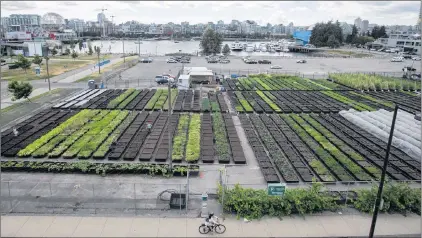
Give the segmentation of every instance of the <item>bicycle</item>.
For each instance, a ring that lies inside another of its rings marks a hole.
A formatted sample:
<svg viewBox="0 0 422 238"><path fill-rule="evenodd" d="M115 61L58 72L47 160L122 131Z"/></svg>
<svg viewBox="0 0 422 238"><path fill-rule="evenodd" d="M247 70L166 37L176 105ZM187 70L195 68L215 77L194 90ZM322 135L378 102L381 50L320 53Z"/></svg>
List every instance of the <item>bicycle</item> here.
<svg viewBox="0 0 422 238"><path fill-rule="evenodd" d="M226 227L222 224L221 225L218 220L218 223L219 224L215 224L210 227L210 226L205 225L205 222L199 226L199 232L202 234L206 234L210 232L210 231L214 231L218 234L221 234L225 232L226 231Z"/></svg>

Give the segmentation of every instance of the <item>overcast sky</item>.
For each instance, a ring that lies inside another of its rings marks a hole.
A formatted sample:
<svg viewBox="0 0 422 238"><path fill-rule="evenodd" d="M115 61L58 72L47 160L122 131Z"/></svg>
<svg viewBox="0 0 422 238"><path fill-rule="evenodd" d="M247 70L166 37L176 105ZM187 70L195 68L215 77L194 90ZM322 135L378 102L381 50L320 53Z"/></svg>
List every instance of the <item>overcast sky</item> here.
<svg viewBox="0 0 422 238"><path fill-rule="evenodd" d="M37 14L42 15L48 12L54 12L62 15L64 19L77 18L95 21L97 15L103 7L109 10L104 12L108 18L112 15L116 16L114 22L119 23L134 20L144 23L179 23L186 20L191 24L222 20L227 24L233 19L242 20L254 20L261 24L287 24L292 21L296 26L307 26L317 22L333 20L345 21L352 24L355 18L360 17L367 20L371 23L390 25L415 25L417 21L421 2L417 1L368 1L364 2L350 1L311 1L307 2L281 1L276 2L268 1L258 1L254 2L244 1L212 1L206 2L198 1L104 1L56 1L1 1L1 15L6 16L13 14Z"/></svg>

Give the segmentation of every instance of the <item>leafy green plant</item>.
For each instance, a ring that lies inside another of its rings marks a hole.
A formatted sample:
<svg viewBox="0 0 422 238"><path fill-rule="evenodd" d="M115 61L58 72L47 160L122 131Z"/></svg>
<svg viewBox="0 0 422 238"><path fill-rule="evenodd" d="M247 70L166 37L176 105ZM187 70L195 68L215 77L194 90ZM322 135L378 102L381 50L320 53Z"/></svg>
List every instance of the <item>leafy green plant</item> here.
<svg viewBox="0 0 422 238"><path fill-rule="evenodd" d="M411 188L408 184L404 183L393 183L389 182L384 185L382 197L384 201L382 209L379 211L384 212L397 212L405 214L409 212L414 212L420 215L421 213L421 188ZM354 207L358 210L362 212L372 213L375 206L375 202L378 190L378 186L374 185L371 189L362 189L356 190L358 197L354 202Z"/></svg>
<svg viewBox="0 0 422 238"><path fill-rule="evenodd" d="M200 148L200 142L201 136L200 138L201 125L201 121L200 114L192 114L189 126L188 140L186 148L186 161L191 162L195 162L199 160Z"/></svg>
<svg viewBox="0 0 422 238"><path fill-rule="evenodd" d="M184 114L180 116L178 125L177 130L173 139L173 143L172 160L178 161L182 160L185 151L185 147L187 139L187 134L189 123L189 115L185 114Z"/></svg>
<svg viewBox="0 0 422 238"><path fill-rule="evenodd" d="M334 199L330 196L322 192L324 187L319 183L312 183L312 185L309 189L301 188L287 189L284 196L272 196L268 195L267 191L262 189L256 189L244 188L237 184L233 189L224 188L221 186L218 187L218 196L221 203L224 196L224 211L229 212L235 212L238 217L244 217L250 219L259 219L266 215L271 216L280 217L292 214L307 214L324 211L335 211L338 207Z"/></svg>
<svg viewBox="0 0 422 238"><path fill-rule="evenodd" d="M171 89L171 102L172 108L178 95L178 89ZM167 96L167 99L163 105L162 109L167 111L169 107L168 106L168 102L169 98Z"/></svg>
<svg viewBox="0 0 422 238"><path fill-rule="evenodd" d="M339 101L345 104L350 106L359 111L374 111L377 110L363 103L358 102L352 99L341 95L335 92L331 91L323 91L322 93Z"/></svg>
<svg viewBox="0 0 422 238"><path fill-rule="evenodd" d="M270 99L261 91L257 91L257 93L271 108L276 112L281 112L281 109Z"/></svg>
<svg viewBox="0 0 422 238"><path fill-rule="evenodd" d="M253 108L251 106L241 93L242 92L236 91L235 93L241 105L242 105L246 112L250 113L253 112Z"/></svg>
<svg viewBox="0 0 422 238"><path fill-rule="evenodd" d="M68 162L35 161L1 161L1 168L2 172L17 171L45 172L64 173L79 173L96 174L104 176L108 173L123 174L140 174L159 175L167 177L174 175L184 175L189 170L190 172L199 172L199 166L195 165L178 165L173 167L173 170L170 170L169 166L165 164L137 163L127 164L129 163L93 163L88 161ZM191 173L191 176L196 174L195 173Z"/></svg>
<svg viewBox="0 0 422 238"><path fill-rule="evenodd" d="M18 152L18 156L30 156L33 152L37 150L47 143L52 139L58 135L70 135L77 130L86 123L97 114L101 111L99 110L90 110L86 109L73 116L38 139L23 149ZM53 141L54 145L58 142L57 141ZM51 148L55 146L47 145Z"/></svg>
<svg viewBox="0 0 422 238"><path fill-rule="evenodd" d="M134 99L141 93L141 90L135 90L135 92L134 92L129 96L122 102L117 106L118 109L122 109L124 108Z"/></svg>
<svg viewBox="0 0 422 238"><path fill-rule="evenodd" d="M227 138L227 134L225 124L222 117L221 113L213 113L212 115L213 129L215 141L216 149L216 151L219 161L225 162L230 161L229 143Z"/></svg>
<svg viewBox="0 0 422 238"><path fill-rule="evenodd" d="M303 141L306 144L313 150L318 157L326 166L328 168L342 181L352 181L355 179L347 173L347 172L338 162L313 139L311 135L306 132L302 127L291 118L293 115L282 114L284 115L280 115L283 120L292 128Z"/></svg>
<svg viewBox="0 0 422 238"><path fill-rule="evenodd" d="M129 114L123 122L119 125L117 129L113 131L113 132L106 140L97 150L93 155L96 158L104 158L105 156L109 151L110 145L118 139L121 133L123 133L126 128L130 125L135 118L137 114L138 113L129 113Z"/></svg>
<svg viewBox="0 0 422 238"><path fill-rule="evenodd" d="M356 89L361 90L421 90L421 84L416 84L414 81L405 79L399 79L390 77L386 77L377 75L353 74L340 73L338 74L330 74L329 78L340 84Z"/></svg>
<svg viewBox="0 0 422 238"><path fill-rule="evenodd" d="M163 92L167 90L162 89L158 89L148 102L146 106L145 107L146 110L152 110L157 101L160 97L162 93L165 93Z"/></svg>
<svg viewBox="0 0 422 238"><path fill-rule="evenodd" d="M128 97L133 93L135 92L135 89L131 88L125 91L125 92L121 94L117 97L110 101L107 106L108 109L112 109L117 108L117 106L121 103Z"/></svg>

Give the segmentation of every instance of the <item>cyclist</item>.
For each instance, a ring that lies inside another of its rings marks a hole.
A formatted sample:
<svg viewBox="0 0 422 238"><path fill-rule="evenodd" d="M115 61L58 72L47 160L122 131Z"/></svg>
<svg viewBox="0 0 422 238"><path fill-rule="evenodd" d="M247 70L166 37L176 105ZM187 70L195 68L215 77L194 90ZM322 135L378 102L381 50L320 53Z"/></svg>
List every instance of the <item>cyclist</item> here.
<svg viewBox="0 0 422 238"><path fill-rule="evenodd" d="M215 213L211 212L207 218L205 220L205 225L212 230L212 227L218 224L219 224L218 221L218 217L213 214Z"/></svg>

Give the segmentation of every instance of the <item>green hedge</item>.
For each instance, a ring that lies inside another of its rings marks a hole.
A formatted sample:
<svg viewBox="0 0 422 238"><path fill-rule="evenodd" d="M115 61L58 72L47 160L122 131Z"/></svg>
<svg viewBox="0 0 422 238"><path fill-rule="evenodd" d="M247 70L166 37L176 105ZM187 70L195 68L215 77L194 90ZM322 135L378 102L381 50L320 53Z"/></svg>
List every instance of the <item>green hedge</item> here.
<svg viewBox="0 0 422 238"><path fill-rule="evenodd" d="M298 188L286 189L284 196L272 196L268 195L267 190L244 188L239 185L235 185L232 189L225 188L223 194L223 187L219 185L218 197L221 204L224 193L224 212L235 212L238 217L245 217L249 219L258 219L266 215L271 216L280 217L292 214L311 214L316 212L329 211L335 211L340 208L335 199L329 194L321 183L312 183L311 188ZM420 215L421 205L421 189L410 188L409 184L401 183L387 183L384 188L383 193L384 205L380 212L397 212L401 213L414 212ZM355 190L358 195L357 199L352 201L350 206L362 212L371 213L375 203L378 186L378 184L371 189L365 189Z"/></svg>

